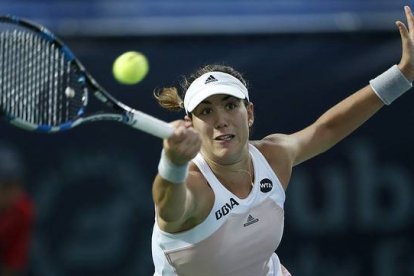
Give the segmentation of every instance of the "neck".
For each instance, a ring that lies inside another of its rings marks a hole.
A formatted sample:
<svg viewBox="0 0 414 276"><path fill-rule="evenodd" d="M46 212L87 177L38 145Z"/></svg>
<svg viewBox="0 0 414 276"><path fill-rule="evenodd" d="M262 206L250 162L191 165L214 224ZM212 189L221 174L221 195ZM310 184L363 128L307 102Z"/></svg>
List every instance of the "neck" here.
<svg viewBox="0 0 414 276"><path fill-rule="evenodd" d="M230 164L221 164L205 156L204 157L207 163L212 171L221 183L234 193L239 190L248 187L250 192L250 189L254 180L254 173L253 166L250 154L248 154L240 160Z"/></svg>

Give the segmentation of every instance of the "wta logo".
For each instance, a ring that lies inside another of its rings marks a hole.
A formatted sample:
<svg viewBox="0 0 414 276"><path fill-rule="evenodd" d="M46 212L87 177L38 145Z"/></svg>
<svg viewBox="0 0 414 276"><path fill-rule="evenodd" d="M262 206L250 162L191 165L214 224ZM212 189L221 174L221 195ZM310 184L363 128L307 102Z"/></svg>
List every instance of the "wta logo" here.
<svg viewBox="0 0 414 276"><path fill-rule="evenodd" d="M273 184L271 180L267 178L265 178L260 181L260 188L261 192L266 193L270 192L272 190L273 186Z"/></svg>

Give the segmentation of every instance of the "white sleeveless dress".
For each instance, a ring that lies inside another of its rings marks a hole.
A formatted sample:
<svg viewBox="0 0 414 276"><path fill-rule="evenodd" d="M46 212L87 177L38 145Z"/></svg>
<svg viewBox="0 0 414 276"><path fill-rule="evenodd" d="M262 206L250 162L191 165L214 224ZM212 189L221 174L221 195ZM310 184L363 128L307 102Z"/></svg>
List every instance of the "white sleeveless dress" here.
<svg viewBox="0 0 414 276"><path fill-rule="evenodd" d="M193 160L207 180L215 195L214 205L208 216L202 223L187 231L173 234L162 231L155 222L152 239L152 250L155 269L155 276L171 276L175 275L184 276L275 276L290 275L283 267L274 251L277 249L282 237L284 225L284 210L285 192L279 180L265 158L253 145L249 145L249 151L252 158L255 178L252 190L246 199L240 199L224 187L215 176L201 155L197 155Z"/></svg>

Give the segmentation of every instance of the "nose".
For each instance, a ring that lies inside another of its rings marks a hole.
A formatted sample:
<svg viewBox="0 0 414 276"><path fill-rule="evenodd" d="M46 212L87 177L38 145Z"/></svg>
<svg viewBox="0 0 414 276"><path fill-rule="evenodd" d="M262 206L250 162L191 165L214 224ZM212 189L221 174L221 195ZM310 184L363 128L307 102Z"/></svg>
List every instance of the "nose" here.
<svg viewBox="0 0 414 276"><path fill-rule="evenodd" d="M224 128L228 126L227 116L225 114L218 112L216 114L215 123L215 127L216 129L220 129Z"/></svg>

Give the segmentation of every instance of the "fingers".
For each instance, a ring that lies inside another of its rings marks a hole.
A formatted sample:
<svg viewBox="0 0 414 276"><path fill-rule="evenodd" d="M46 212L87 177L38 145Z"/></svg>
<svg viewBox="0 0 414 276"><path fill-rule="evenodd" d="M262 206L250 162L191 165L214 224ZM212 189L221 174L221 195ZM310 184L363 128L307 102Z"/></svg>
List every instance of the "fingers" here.
<svg viewBox="0 0 414 276"><path fill-rule="evenodd" d="M175 121L173 124L174 127L175 125L175 130L172 136L168 139L170 142L171 143L180 143L184 140L188 138L190 130L188 129L192 126L191 123L190 123L183 121L179 120L181 121Z"/></svg>
<svg viewBox="0 0 414 276"><path fill-rule="evenodd" d="M399 30L401 38L402 44L402 54L400 62L398 66L407 79L411 81L414 80L414 17L411 9L409 6L405 6L404 9L406 17L406 24L400 21L397 21L396 24Z"/></svg>
<svg viewBox="0 0 414 276"><path fill-rule="evenodd" d="M399 30L401 37L403 41L409 38L409 32L407 28L403 22L399 21L397 21L396 24Z"/></svg>
<svg viewBox="0 0 414 276"><path fill-rule="evenodd" d="M410 7L409 6L405 6L404 8L407 21L408 29L410 33L414 33L414 18Z"/></svg>
<svg viewBox="0 0 414 276"><path fill-rule="evenodd" d="M192 126L191 122L181 121L182 120L171 123L175 126L175 130L172 136L168 139L164 141L164 148L167 155L173 163L178 164L183 164L189 161L196 156L200 149L201 145L201 140L200 136L196 130Z"/></svg>
<svg viewBox="0 0 414 276"><path fill-rule="evenodd" d="M404 9L407 21L407 27L403 22L399 21L396 21L396 24L400 32L402 39L409 38L409 34L412 33L414 34L414 17L412 13L411 9L409 6L405 6Z"/></svg>

